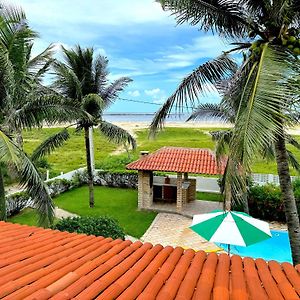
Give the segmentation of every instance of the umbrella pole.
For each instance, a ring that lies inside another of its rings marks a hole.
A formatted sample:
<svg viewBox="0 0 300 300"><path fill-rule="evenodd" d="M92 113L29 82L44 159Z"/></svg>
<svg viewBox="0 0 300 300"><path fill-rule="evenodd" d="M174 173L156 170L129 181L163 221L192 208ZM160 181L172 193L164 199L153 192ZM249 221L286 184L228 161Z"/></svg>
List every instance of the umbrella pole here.
<svg viewBox="0 0 300 300"><path fill-rule="evenodd" d="M230 244L228 244L228 255L230 255Z"/></svg>

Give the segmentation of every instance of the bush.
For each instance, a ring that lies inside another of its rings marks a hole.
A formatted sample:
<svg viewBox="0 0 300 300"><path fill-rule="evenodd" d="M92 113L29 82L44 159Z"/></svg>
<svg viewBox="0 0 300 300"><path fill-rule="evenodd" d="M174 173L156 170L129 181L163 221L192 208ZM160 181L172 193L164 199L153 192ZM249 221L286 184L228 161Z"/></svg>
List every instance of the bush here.
<svg viewBox="0 0 300 300"><path fill-rule="evenodd" d="M133 158L129 158L127 154L121 154L123 155L113 156L109 156L108 158L101 161L96 164L96 169L102 169L100 170L119 172L124 172L126 169L126 165L133 161L134 160Z"/></svg>
<svg viewBox="0 0 300 300"><path fill-rule="evenodd" d="M71 217L73 218L68 217L61 220L51 228L63 231L74 232L97 236L110 237L114 239L120 238L124 240L125 236L125 232L120 226L117 221L109 217Z"/></svg>
<svg viewBox="0 0 300 300"><path fill-rule="evenodd" d="M280 187L272 184L267 184L262 186L257 185L250 187L249 192L248 199L250 215L254 217L266 220L276 221L286 222L285 213L284 206L283 202L281 198L281 192ZM299 215L300 211L300 180L298 179L293 182L293 186L298 212Z"/></svg>
<svg viewBox="0 0 300 300"><path fill-rule="evenodd" d="M17 192L6 197L6 206L7 216L12 216L17 214L23 209L29 206L33 205L33 203L31 200L29 195L25 192Z"/></svg>

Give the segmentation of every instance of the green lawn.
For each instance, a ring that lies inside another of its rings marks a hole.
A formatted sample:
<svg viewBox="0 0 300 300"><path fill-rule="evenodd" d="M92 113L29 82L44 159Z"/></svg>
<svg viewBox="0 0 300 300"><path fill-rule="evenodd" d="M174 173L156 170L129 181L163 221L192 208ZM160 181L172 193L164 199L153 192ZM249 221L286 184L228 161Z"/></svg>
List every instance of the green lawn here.
<svg viewBox="0 0 300 300"><path fill-rule="evenodd" d="M38 218L34 209L27 208L23 210L18 214L12 217L8 218L8 221L14 223L24 224L29 225L36 226L38 225L37 218Z"/></svg>
<svg viewBox="0 0 300 300"><path fill-rule="evenodd" d="M127 163L139 157L139 150L147 150L152 152L164 146L194 147L197 148L209 148L214 150L215 144L211 139L209 131L219 130L221 128L166 128L158 134L155 140L148 140L148 130L140 130L136 131L138 147L135 153L130 154L132 158L128 159L127 153L118 155L110 155L113 151L117 149L117 146L110 143L103 137L100 136L99 132L95 129L94 138L95 136L95 159L97 168L101 168L109 170L124 170ZM75 129L71 129L71 139L62 147L47 157L48 162L51 164L52 169L51 176L58 175L61 171L66 172L80 167L85 166L85 151L83 133L75 133ZM37 146L50 135L61 129L55 128L46 128L42 129L29 131L24 132L24 146L26 151L30 154L33 150ZM276 164L273 162L268 162L258 158L253 165L253 173L277 173ZM288 149L293 149L293 152L300 162L300 151L292 148L288 145ZM300 136L294 136L299 142ZM293 170L291 175L297 175Z"/></svg>
<svg viewBox="0 0 300 300"><path fill-rule="evenodd" d="M98 216L103 215L110 216L116 219L125 230L127 234L131 235L138 238L143 235L152 222L156 215L154 212L137 211L137 191L132 189L126 189L102 187L95 187L95 206L92 210L88 205L88 186L85 186L66 192L55 198L55 204L61 208L73 213L84 216Z"/></svg>
<svg viewBox="0 0 300 300"><path fill-rule="evenodd" d="M83 132L76 133L74 128L69 129L71 137L63 146L46 157L51 166L51 173L52 177L58 175L61 171L66 172L82 167L86 165L84 138ZM31 154L35 148L49 136L61 130L61 128L44 128L42 129L36 129L29 131L24 131L24 148L27 153ZM99 162L107 158L110 153L117 149L117 146L109 142L102 136L100 136L99 131L95 128L94 135L95 159L98 163Z"/></svg>
<svg viewBox="0 0 300 300"><path fill-rule="evenodd" d="M115 218L125 230L126 233L132 236L139 238L144 234L156 216L156 212L137 211L137 191L132 189L126 189L102 187L95 187L95 206L92 210L88 205L88 186L84 186L64 193L54 199L55 205L70 212L84 216L96 216L105 215ZM17 215L10 218L8 221L15 223L31 225L37 226L37 215L33 209L25 209Z"/></svg>
<svg viewBox="0 0 300 300"><path fill-rule="evenodd" d="M222 200L222 196L223 195L214 193L200 192L196 192L196 196L197 200L204 200L208 201L221 202Z"/></svg>

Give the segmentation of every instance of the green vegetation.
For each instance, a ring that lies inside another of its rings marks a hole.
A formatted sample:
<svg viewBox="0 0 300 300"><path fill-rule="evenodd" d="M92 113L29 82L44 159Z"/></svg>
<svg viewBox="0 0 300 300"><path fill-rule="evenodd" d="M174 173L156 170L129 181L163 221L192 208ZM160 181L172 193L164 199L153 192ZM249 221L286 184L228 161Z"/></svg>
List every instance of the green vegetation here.
<svg viewBox="0 0 300 300"><path fill-rule="evenodd" d="M13 216L8 218L8 221L14 223L30 225L34 226L38 226L38 217L34 209L28 208L26 208L16 215Z"/></svg>
<svg viewBox="0 0 300 300"><path fill-rule="evenodd" d="M61 171L66 172L82 167L86 165L84 138L83 132L76 132L74 128L68 130L71 136L71 137L64 145L47 156L47 160L51 166L51 176L53 177L60 174ZM30 131L24 131L23 135L24 139L24 150L30 155L38 145L52 135L59 132L61 128L44 128L42 129L34 129ZM110 153L116 150L117 146L107 141L108 140L94 131L95 162L100 162L107 158Z"/></svg>
<svg viewBox="0 0 300 300"><path fill-rule="evenodd" d="M125 240L125 232L120 226L117 221L111 218L102 216L100 217L69 217L58 221L52 228L62 231L82 233L90 235L109 237L115 239L119 238Z"/></svg>
<svg viewBox="0 0 300 300"><path fill-rule="evenodd" d="M156 215L154 212L141 212L137 211L137 190L115 188L101 187L95 187L95 206L92 210L85 199L88 199L88 186L84 186L67 192L55 198L55 204L61 208L81 216L93 216L97 217L102 216L107 216L116 219L127 234L131 235L138 238L142 236L150 225Z"/></svg>
<svg viewBox="0 0 300 300"><path fill-rule="evenodd" d="M196 194L196 198L197 200L201 200L217 202L221 202L222 200L222 195L220 194L204 192L197 192Z"/></svg>
<svg viewBox="0 0 300 300"><path fill-rule="evenodd" d="M152 152L164 146L171 146L209 148L214 150L215 144L211 139L210 131L222 130L222 128L165 128L162 132L158 133L156 139L148 140L148 130L139 130L136 132L138 147L136 152L132 153L131 158L125 153L117 155L109 155L118 148L117 146L109 142L104 136L100 136L96 133L94 134L95 154L96 167L100 169L119 171L124 171L126 164L138 158L140 150L147 150ZM63 146L47 156L47 160L51 166L51 176L58 175L61 171L66 172L82 167L86 165L84 142L83 133L76 133L74 128L69 131L72 136ZM46 128L42 129L36 129L24 132L24 147L27 153L31 153L41 142L51 135L59 132L60 128ZM257 159L253 166L253 173L277 173L276 162L268 162L262 159ZM292 151L297 159L300 160L300 151L288 145L288 149ZM292 136L298 141L300 141L300 136ZM292 175L296 175L296 171L292 170Z"/></svg>

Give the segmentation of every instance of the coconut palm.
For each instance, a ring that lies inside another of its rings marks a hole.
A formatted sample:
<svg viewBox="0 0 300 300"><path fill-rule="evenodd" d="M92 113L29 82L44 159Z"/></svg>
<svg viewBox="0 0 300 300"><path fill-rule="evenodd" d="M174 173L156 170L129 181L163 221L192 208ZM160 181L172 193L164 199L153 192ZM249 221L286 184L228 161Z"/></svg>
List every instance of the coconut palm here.
<svg viewBox="0 0 300 300"><path fill-rule="evenodd" d="M126 143L134 148L136 147L135 139L125 130L102 119L103 112L117 99L119 95L132 79L126 77L122 77L110 83L108 79L109 74L108 69L108 59L102 55L95 56L92 48L82 49L79 45L73 49L68 50L63 48L65 62L57 62L54 64L55 76L55 81L53 87L62 95L73 100L74 105L78 105L92 116L93 120L86 120L79 118L75 124L71 124L77 126L77 130L84 130L86 153L87 168L89 191L89 206L94 208L93 172L90 146L90 139L89 130L97 125L101 133L111 141L120 144ZM70 137L67 130L69 126L60 132L46 140L33 154L34 159L39 158L49 153L55 148L60 146Z"/></svg>
<svg viewBox="0 0 300 300"><path fill-rule="evenodd" d="M22 130L36 127L40 127L47 122L51 124L62 121L75 119L84 116L88 119L88 115L77 107L66 103L64 99L42 85L42 78L52 61L52 56L51 46L40 54L32 58L31 54L34 40L36 35L28 26L25 14L21 9L6 5L0 5L0 106L1 108L0 119L0 201L1 219L5 219L6 215L4 186L2 172L1 168L3 163L14 167L20 178L20 182L28 192L34 202L40 217L39 224L46 226L52 223L54 214L52 201L46 186L43 181L33 162L30 159L22 150Z"/></svg>
<svg viewBox="0 0 300 300"><path fill-rule="evenodd" d="M161 0L164 9L172 12L176 17L179 24L187 22L204 30L211 30L229 41L234 42L234 51L242 51L244 55L244 62L234 71L228 61L228 55L224 54L221 58L208 62L195 70L192 74L185 78L178 88L157 113L152 123L152 131L161 126L164 120L174 105L181 105L189 102L194 104L207 85L217 86L219 82L229 78L227 92L223 97L228 97L227 104L231 101L238 103L238 107L229 146L229 156L232 163L228 166L227 179L235 172L238 165L242 166L239 177L245 177L246 173L251 171L251 164L256 154L272 143L275 147L276 160L292 251L293 263L300 263L300 225L290 177L288 155L286 147L286 127L298 123L297 111L299 107L299 73L300 65L297 57L300 53L299 29L300 17L300 1L287 1L281 0L275 1L265 0L261 1L249 0L238 1L230 0L220 1L176 0ZM227 76L230 72L236 76Z"/></svg>

